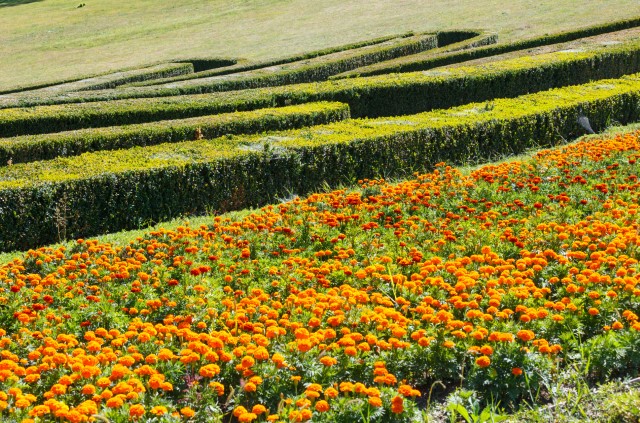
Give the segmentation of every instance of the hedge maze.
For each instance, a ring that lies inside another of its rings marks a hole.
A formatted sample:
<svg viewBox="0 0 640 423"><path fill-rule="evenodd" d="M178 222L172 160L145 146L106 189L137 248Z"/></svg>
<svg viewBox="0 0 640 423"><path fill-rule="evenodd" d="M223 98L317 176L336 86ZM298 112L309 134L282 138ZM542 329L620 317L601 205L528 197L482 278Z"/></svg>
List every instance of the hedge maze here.
<svg viewBox="0 0 640 423"><path fill-rule="evenodd" d="M640 114L640 40L591 45L577 51L560 48L550 53L491 61L469 67L464 61L565 42L640 26L640 18L628 20L515 42L502 41L486 31L460 31L401 34L264 62L225 58L197 58L177 63L156 63L147 67L0 94L0 211L0 251L32 248L65 239L135 228L179 216L260 206L293 193L305 194L327 185L350 184L362 178L401 176L429 168L438 162L470 163L524 151L534 145L552 145L583 133L575 118L581 109L598 131L610 124L637 121Z"/></svg>

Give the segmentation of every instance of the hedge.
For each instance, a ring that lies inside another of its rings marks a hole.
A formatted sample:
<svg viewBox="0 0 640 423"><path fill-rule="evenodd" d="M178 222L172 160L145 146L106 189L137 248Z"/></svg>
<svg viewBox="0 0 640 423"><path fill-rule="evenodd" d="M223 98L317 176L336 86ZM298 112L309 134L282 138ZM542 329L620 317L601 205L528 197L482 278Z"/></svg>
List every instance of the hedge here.
<svg viewBox="0 0 640 423"><path fill-rule="evenodd" d="M315 51L297 55L259 62L239 63L235 66L230 66L222 69L218 69L199 71L195 63L190 59L185 61L194 63L196 73L161 79L130 84L127 86L142 86L157 85L179 81L202 78L212 76L225 75L292 63L300 61L304 61L318 57L374 45L390 41L398 42L399 40L415 35L412 33L388 36ZM471 47L487 44L495 43L497 39L497 35L480 36L480 32L476 31L462 30L453 30L449 31L442 31L437 33L437 46L440 47L452 44L458 44L463 45L465 40L475 37L483 40L481 44L473 43Z"/></svg>
<svg viewBox="0 0 640 423"><path fill-rule="evenodd" d="M87 152L103 150L110 150L206 138L214 138L229 134L246 134L303 127L342 120L350 117L348 104L323 102L277 108L261 109L253 111L223 114L177 120L172 120L118 127L93 128L68 132L7 138L0 138L0 167L9 163L21 163L52 159L57 157L78 155Z"/></svg>
<svg viewBox="0 0 640 423"><path fill-rule="evenodd" d="M190 63L166 63L147 67L124 71L120 71L98 76L66 82L58 84L51 84L35 89L18 91L0 96L0 107L9 107L18 104L27 104L31 102L46 101L49 99L67 92L72 92L112 88L132 82L179 75L193 73L195 67Z"/></svg>
<svg viewBox="0 0 640 423"><path fill-rule="evenodd" d="M192 79L236 73L301 61L331 54L378 44L392 40L406 38L415 34L409 31L408 33L381 37L327 48L304 53L281 57L269 60L255 62L247 61L237 61L236 64L222 68L198 71L196 68L196 73L157 80L130 84L130 86L145 86L162 84ZM194 62L190 59L180 60L180 62Z"/></svg>
<svg viewBox="0 0 640 423"><path fill-rule="evenodd" d="M189 63L165 63L132 71L115 73L95 78L79 81L75 84L81 84L85 86L75 88L73 82L67 91L79 91L109 89L134 82L151 80L193 73L196 65Z"/></svg>
<svg viewBox="0 0 640 423"><path fill-rule="evenodd" d="M196 73L211 70L218 70L222 68L230 67L238 64L240 60L233 58L220 58L216 57L210 58L203 57L205 58L196 58L176 60L176 62L181 63L189 64L193 65L194 73L188 75L190 76ZM165 79L170 77L162 78L160 79Z"/></svg>
<svg viewBox="0 0 640 423"><path fill-rule="evenodd" d="M351 120L325 125L258 136L235 136L205 141L167 144L109 152L86 153L80 156L23 164L0 168L0 250L23 249L69 237L77 237L132 228L189 213L214 212L261 205L291 193L303 194L326 184L351 183L358 179L399 175L427 168L443 160L450 162L479 161L490 156L518 153L529 147L554 144L560 139L572 137L581 131L576 120L579 108L589 117L594 128L599 129L614 120L622 124L640 118L640 73L629 77L552 90L525 96L394 118Z"/></svg>
<svg viewBox="0 0 640 423"><path fill-rule="evenodd" d="M44 106L0 110L0 136L55 132L89 127L110 126L270 107L318 101L336 101L349 104L352 117L372 117L411 114L438 108L443 108L500 97L511 97L556 87L587 82L594 79L611 78L640 71L640 40L632 42L583 52L560 52L488 63L481 66L452 68L438 71L398 74L278 87L223 93L147 99L135 99L77 104Z"/></svg>
<svg viewBox="0 0 640 423"><path fill-rule="evenodd" d="M431 49L437 47L437 36L433 34L421 34L399 39L395 39L374 45L343 51L296 62L291 62L281 66L274 66L226 75L214 76L192 80L179 81L169 84L170 88L186 92L209 92L239 90L252 88L276 86L326 80L329 76L374 63ZM128 92L151 93L164 90L165 86L151 86L149 87L131 87L123 88L117 92L124 95Z"/></svg>
<svg viewBox="0 0 640 423"><path fill-rule="evenodd" d="M472 34L471 37L455 42L442 44L439 40L438 48L423 52L365 66L357 68L353 70L334 75L328 78L333 80L338 79L376 75L391 73L404 72L404 69L413 66L416 71L430 69L437 66L430 66L429 63L435 63L436 58L447 57L455 58L462 54L457 52L475 49L479 47L496 44L498 40L498 35L490 33L481 33L479 34Z"/></svg>
<svg viewBox="0 0 640 423"><path fill-rule="evenodd" d="M368 76L385 74L395 72L411 72L425 70L475 59L483 58L506 53L576 40L582 38L628 29L640 26L640 16L629 19L611 22L604 24L585 27L574 30L555 33L514 42L495 45L481 48L452 52L433 51L400 58L386 62L372 65L333 76L332 78L337 79L358 76Z"/></svg>

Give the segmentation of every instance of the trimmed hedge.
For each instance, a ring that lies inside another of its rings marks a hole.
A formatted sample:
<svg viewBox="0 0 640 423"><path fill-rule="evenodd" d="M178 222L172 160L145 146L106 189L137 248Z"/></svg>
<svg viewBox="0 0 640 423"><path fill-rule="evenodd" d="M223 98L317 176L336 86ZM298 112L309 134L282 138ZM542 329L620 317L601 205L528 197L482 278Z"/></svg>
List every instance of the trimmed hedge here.
<svg viewBox="0 0 640 423"><path fill-rule="evenodd" d="M180 76L158 80L130 84L130 86L141 86L156 85L192 79L243 72L300 61L306 60L331 54L373 45L396 39L401 39L414 35L411 31L404 34L386 36L367 40L313 51L259 62L241 61L231 66L222 68L199 71L193 74ZM191 59L181 60L181 62L193 62Z"/></svg>
<svg viewBox="0 0 640 423"><path fill-rule="evenodd" d="M330 80L377 75L392 73L402 72L406 66L415 66L416 70L424 70L436 67L424 64L433 62L435 58L445 57L458 57L459 51L471 50L484 46L497 44L498 38L498 34L475 34L470 38L465 39L461 41L450 43L441 43L439 34L438 48L423 52L365 66L329 77Z"/></svg>
<svg viewBox="0 0 640 423"><path fill-rule="evenodd" d="M228 134L247 134L317 125L350 118L348 104L321 102L301 105L216 115L177 120L172 120L118 127L94 128L60 133L10 138L0 138L0 167L10 162L13 164L52 159L57 157L78 155L86 152L127 148L198 139L198 137L210 139Z"/></svg>
<svg viewBox="0 0 640 423"><path fill-rule="evenodd" d="M411 114L438 108L443 108L500 97L513 97L531 92L604 78L613 78L640 71L640 40L584 52L560 52L488 63L481 66L452 68L440 71L399 74L279 87L213 94L146 99L133 99L105 102L8 109L0 110L0 136L12 136L33 133L55 132L89 127L110 126L246 110L318 101L336 101L349 104L352 117L372 117Z"/></svg>
<svg viewBox="0 0 640 423"><path fill-rule="evenodd" d="M23 90L8 94L0 95L0 107L11 107L17 104L26 104L41 101L48 101L49 98L53 98L67 92L79 92L83 91L113 88L134 81L139 81L178 75L193 73L195 67L190 63L167 63L138 69L116 72L94 77L87 78L58 84L51 84L40 88L29 90Z"/></svg>
<svg viewBox="0 0 640 423"><path fill-rule="evenodd" d="M628 29L640 26L640 17L597 25L536 37L515 42L496 45L475 49L443 53L436 51L395 59L384 63L376 64L333 76L332 78L337 79L359 76L368 76L399 72L411 72L425 70L476 59L488 57L511 52L554 44L572 41L582 38Z"/></svg>
<svg viewBox="0 0 640 423"><path fill-rule="evenodd" d="M109 152L88 153L81 156L0 168L0 250L23 249L69 237L77 237L137 227L188 213L200 213L261 205L293 192L301 195L325 184L351 183L358 179L398 175L427 168L443 160L450 162L478 161L491 156L520 152L529 147L554 144L560 139L569 138L580 130L576 120L580 107L597 130L613 119L623 124L640 118L640 74L617 80L607 80L519 97L402 117L370 120L354 120L261 136L238 136L207 141L167 144Z"/></svg>
<svg viewBox="0 0 640 423"><path fill-rule="evenodd" d="M0 90L0 96L3 95L16 93L26 91L30 91L72 83L100 77L107 77L111 75L131 72L135 72L157 66L163 66L188 65L187 61L182 61L186 63L166 62L160 62L154 63L140 67L129 67L118 70L98 73L95 74L78 77L55 81L39 83L12 88Z"/></svg>
<svg viewBox="0 0 640 423"><path fill-rule="evenodd" d="M77 83L73 83L69 85L67 91L79 91L109 89L134 82L151 80L187 74L193 74L195 65L191 63L166 63L132 71L115 73L100 77L83 80ZM81 87L76 87L73 85L86 85Z"/></svg>
<svg viewBox="0 0 640 423"><path fill-rule="evenodd" d="M281 66L274 66L220 76L215 76L171 83L170 87L187 93L226 91L254 88L276 86L326 80L329 76L374 63L431 49L437 47L437 36L433 34L421 34L399 39L395 39L381 43L350 50L343 51L296 62L291 62ZM135 87L123 88L117 92L119 96L128 92L151 93L165 90L164 86L152 86L148 87Z"/></svg>
<svg viewBox="0 0 640 423"><path fill-rule="evenodd" d="M219 70L220 68L224 68L232 66L237 65L239 61L238 59L230 58L195 58L191 59L182 59L175 62L190 64L189 63L193 65L194 73L188 75L193 75L196 73L205 71L210 70ZM169 77L161 78L162 79L166 79Z"/></svg>

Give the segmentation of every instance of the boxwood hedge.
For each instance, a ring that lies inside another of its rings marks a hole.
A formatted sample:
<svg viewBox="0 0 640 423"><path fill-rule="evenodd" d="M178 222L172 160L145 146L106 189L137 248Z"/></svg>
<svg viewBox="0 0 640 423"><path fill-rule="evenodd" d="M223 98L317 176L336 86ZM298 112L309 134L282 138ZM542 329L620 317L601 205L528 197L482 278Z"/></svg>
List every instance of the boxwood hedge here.
<svg viewBox="0 0 640 423"><path fill-rule="evenodd" d="M427 168L439 161L479 161L491 156L520 152L528 147L553 144L560 140L570 138L580 132L576 119L580 107L597 130L613 120L622 123L637 120L640 114L640 74L615 80L606 80L518 97L394 118L351 120L325 125L264 135L226 137L207 141L194 141L107 152L88 153L75 157L21 164L0 168L0 250L22 249L68 237L85 236L135 227L189 213L211 212L262 205L290 193L302 194L325 184L334 184L383 175L390 176Z"/></svg>

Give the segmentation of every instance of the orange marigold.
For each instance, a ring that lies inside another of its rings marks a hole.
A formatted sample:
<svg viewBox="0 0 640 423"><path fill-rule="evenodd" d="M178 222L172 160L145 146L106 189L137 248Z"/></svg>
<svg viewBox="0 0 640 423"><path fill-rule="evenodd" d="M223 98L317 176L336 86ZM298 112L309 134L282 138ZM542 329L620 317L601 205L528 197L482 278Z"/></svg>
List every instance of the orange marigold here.
<svg viewBox="0 0 640 423"><path fill-rule="evenodd" d="M325 412L329 410L331 408L330 407L327 401L323 400L319 400L321 401L316 402L315 407L316 411L321 412Z"/></svg>
<svg viewBox="0 0 640 423"><path fill-rule="evenodd" d="M476 360L476 364L480 367L484 368L489 366L491 362L490 358L488 356L484 355L479 357Z"/></svg>

